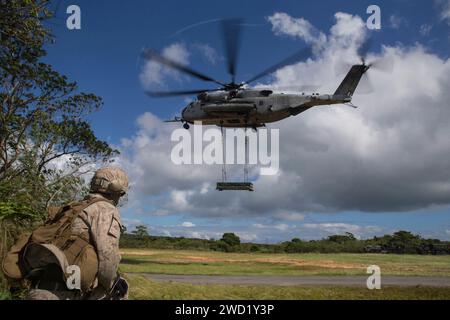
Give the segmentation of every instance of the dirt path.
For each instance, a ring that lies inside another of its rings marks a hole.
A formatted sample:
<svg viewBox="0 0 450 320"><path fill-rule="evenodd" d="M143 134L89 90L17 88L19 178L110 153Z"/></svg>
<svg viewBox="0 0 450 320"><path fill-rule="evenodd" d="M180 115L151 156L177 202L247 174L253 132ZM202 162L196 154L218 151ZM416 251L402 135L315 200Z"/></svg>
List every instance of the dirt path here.
<svg viewBox="0 0 450 320"><path fill-rule="evenodd" d="M174 275L158 274L140 273L144 276L154 281L169 281L196 284L229 284L252 285L273 285L282 286L305 285L321 286L326 285L355 286L366 286L367 277L355 276L306 276L302 277L296 276L224 276L192 275ZM425 286L450 287L450 277L426 277L422 276L418 277L386 276L382 276L381 281L381 285L404 286Z"/></svg>

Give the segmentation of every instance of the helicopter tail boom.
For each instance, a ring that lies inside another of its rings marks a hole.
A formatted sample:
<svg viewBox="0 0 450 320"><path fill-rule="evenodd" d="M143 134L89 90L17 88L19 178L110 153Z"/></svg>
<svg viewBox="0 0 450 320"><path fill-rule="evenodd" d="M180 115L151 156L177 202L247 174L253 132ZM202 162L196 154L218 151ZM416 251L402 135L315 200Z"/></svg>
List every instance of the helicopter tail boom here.
<svg viewBox="0 0 450 320"><path fill-rule="evenodd" d="M344 79L339 86L334 94L335 95L339 95L352 96L361 79L362 76L369 68L370 67L364 64L359 64L361 65L353 65L350 70L347 74Z"/></svg>

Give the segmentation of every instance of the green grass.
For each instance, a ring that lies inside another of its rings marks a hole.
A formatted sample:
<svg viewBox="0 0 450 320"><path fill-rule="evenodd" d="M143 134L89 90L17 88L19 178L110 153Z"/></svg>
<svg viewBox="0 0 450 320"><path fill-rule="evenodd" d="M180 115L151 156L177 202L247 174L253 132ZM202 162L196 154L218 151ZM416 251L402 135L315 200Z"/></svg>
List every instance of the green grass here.
<svg viewBox="0 0 450 320"><path fill-rule="evenodd" d="M383 275L417 276L450 276L450 255L441 256L378 254L278 254L244 253L233 253L175 250L151 250L125 249L123 253L123 259L120 267L121 271L128 273L181 274L218 275L295 275L303 276L308 275L366 275L366 267L373 264L380 266Z"/></svg>
<svg viewBox="0 0 450 320"><path fill-rule="evenodd" d="M142 276L128 274L127 278L130 284L130 299L148 300L153 299L173 300L198 299L210 299L214 300L221 299L255 299L259 300L268 299L280 299L293 300L310 299L314 300L323 299L393 300L394 299L410 299L414 300L425 299L450 299L450 288L414 287L384 287L379 290L369 290L365 288L337 286L325 286L321 287L311 286L291 286L287 287L271 286L211 285L199 285L171 282L161 282L151 281Z"/></svg>
<svg viewBox="0 0 450 320"><path fill-rule="evenodd" d="M10 296L9 292L4 291L0 291L0 300L10 300L11 298L11 294Z"/></svg>

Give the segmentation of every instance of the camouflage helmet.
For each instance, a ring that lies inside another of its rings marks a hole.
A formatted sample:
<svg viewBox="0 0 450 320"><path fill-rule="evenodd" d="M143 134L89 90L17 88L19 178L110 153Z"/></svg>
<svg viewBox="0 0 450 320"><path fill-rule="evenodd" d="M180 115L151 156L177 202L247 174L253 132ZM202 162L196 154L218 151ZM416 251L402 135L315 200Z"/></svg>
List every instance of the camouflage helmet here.
<svg viewBox="0 0 450 320"><path fill-rule="evenodd" d="M115 194L124 195L128 190L128 178L125 172L121 169L117 167L104 167L99 169L95 172L94 176L91 181L90 191L92 192L108 194Z"/></svg>

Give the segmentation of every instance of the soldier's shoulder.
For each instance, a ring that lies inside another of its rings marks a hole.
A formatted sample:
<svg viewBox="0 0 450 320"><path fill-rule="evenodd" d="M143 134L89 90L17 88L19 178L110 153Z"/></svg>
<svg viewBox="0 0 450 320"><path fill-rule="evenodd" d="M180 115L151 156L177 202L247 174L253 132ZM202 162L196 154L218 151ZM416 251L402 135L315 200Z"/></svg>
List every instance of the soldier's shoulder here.
<svg viewBox="0 0 450 320"><path fill-rule="evenodd" d="M99 199L99 200L91 204L83 210L89 213L104 212L110 212L113 214L117 211L118 211L116 207L109 201L105 199Z"/></svg>

